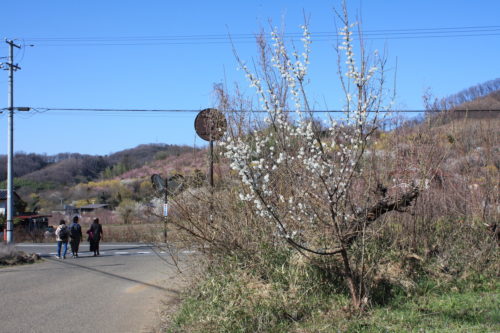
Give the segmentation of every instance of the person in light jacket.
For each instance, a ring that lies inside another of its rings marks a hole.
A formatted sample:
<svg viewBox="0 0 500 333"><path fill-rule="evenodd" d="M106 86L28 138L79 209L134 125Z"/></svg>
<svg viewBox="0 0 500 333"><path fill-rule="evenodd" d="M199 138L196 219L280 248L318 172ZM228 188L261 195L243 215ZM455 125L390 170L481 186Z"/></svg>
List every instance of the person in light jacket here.
<svg viewBox="0 0 500 333"><path fill-rule="evenodd" d="M94 218L93 222L90 227L91 228L87 231L88 237L89 235L88 239L90 243L90 252L94 251L94 256L98 256L100 255L99 250L99 243L102 238L103 238L103 234L102 225L99 224L99 220L98 218Z"/></svg>
<svg viewBox="0 0 500 333"><path fill-rule="evenodd" d="M66 258L67 248L69 236L69 231L66 225L64 220L60 220L60 223L55 232L57 244L57 254L56 258L60 259L64 259ZM61 249L63 246L63 254L61 258Z"/></svg>

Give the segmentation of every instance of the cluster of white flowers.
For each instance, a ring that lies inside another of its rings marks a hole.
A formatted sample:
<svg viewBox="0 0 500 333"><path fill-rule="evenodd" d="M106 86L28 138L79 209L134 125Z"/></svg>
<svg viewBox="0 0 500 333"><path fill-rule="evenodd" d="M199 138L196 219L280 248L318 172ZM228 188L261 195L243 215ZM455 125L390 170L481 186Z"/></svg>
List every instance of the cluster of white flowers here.
<svg viewBox="0 0 500 333"><path fill-rule="evenodd" d="M251 203L259 216L277 224L278 234L284 237L296 237L297 231L289 230L304 224L315 225L320 216L330 216L331 208L345 200L353 174L359 171L357 164L363 150L365 126L368 118L366 110L377 97L374 93L362 96L347 94L345 119L328 119L327 130L320 136L313 122L302 110L308 110L303 84L308 70L311 39L307 26L303 26L303 52L289 52L281 35L275 29L271 33L272 43L271 62L281 82L285 82L285 88L271 84L256 73L251 72L245 64L240 65L258 96L263 108L269 115L264 120L268 127L264 130L256 130L245 138L228 139L223 143L225 156L230 160L230 167L237 172L246 189L239 199ZM353 49L351 25L343 28L340 32L343 36L342 49L346 56L347 78L359 87L365 85L377 71L376 66L364 71L358 70ZM299 120L293 123L286 114L291 101ZM330 207L327 212L316 211L320 208L315 202L323 202L325 207ZM286 90L289 101L282 100L283 88Z"/></svg>
<svg viewBox="0 0 500 333"><path fill-rule="evenodd" d="M355 83L359 79L358 72L354 55L352 39L352 32L350 28L354 28L354 25L349 26L347 25L340 29L339 33L342 37L342 44L338 48L345 51L346 59L345 64L347 65L348 69L345 75L349 78L356 79Z"/></svg>
<svg viewBox="0 0 500 333"><path fill-rule="evenodd" d="M308 71L311 37L307 25L302 25L303 35L301 39L303 43L303 51L300 55L295 49L292 53L293 60L289 57L289 53L285 45L285 42L276 29L271 32L271 36L273 43L273 53L271 57L272 66L277 69L280 76L286 83L294 103L295 110L299 113L301 112L303 102L301 97L303 96L301 89L303 83Z"/></svg>

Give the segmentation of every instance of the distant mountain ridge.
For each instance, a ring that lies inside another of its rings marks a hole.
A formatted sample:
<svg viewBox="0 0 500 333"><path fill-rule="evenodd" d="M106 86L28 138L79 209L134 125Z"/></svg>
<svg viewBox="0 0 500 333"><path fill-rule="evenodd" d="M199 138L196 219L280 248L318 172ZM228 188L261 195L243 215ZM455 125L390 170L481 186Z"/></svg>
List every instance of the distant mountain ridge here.
<svg viewBox="0 0 500 333"><path fill-rule="evenodd" d="M14 177L26 180L44 183L51 183L59 185L69 185L92 180L99 178L103 172L108 171L115 176L122 172L137 168L156 160L161 160L173 156L177 156L187 152L191 152L200 150L192 147L176 145L162 144L143 144L134 148L128 149L104 156L94 155L87 155L75 153L62 153L55 155L50 155L19 152L14 154ZM0 155L0 182L6 180L7 176L7 159L6 155Z"/></svg>

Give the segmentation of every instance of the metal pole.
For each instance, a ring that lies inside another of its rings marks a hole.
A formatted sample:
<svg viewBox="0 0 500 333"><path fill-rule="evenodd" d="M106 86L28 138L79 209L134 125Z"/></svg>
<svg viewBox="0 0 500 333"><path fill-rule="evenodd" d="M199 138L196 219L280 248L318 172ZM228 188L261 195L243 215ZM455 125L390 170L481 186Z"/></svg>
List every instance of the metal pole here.
<svg viewBox="0 0 500 333"><path fill-rule="evenodd" d="M210 183L210 205L209 210L210 208L209 222L212 223L213 221L213 212L214 208L213 207L214 186L213 171L214 167L213 148L213 140L210 140L210 146L209 144L210 150L210 173L209 177Z"/></svg>
<svg viewBox="0 0 500 333"><path fill-rule="evenodd" d="M14 121L13 117L14 111L14 70L20 68L13 64L13 51L14 47L21 48L10 40L6 40L6 43L9 44L9 60L8 64L9 68L9 78L8 101L8 107L9 111L8 118L8 139L7 186L7 224L6 228L7 238L6 240L9 245L14 242L13 231L14 201L13 190L13 141Z"/></svg>
<svg viewBox="0 0 500 333"><path fill-rule="evenodd" d="M210 140L210 173L209 177L210 183L211 188L213 189L214 185L213 172L214 166L213 149L213 140Z"/></svg>
<svg viewBox="0 0 500 333"><path fill-rule="evenodd" d="M168 213L168 177L166 177L165 180L165 188L164 201L164 205L166 205L166 213L164 213L164 242L166 245L167 241L167 231Z"/></svg>

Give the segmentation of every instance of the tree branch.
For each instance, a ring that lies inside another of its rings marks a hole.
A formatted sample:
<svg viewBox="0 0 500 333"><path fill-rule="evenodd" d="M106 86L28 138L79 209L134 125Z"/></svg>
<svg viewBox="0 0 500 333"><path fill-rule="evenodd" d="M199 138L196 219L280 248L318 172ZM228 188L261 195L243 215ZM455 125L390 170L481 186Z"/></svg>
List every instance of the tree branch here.
<svg viewBox="0 0 500 333"><path fill-rule="evenodd" d="M420 192L419 187L414 185L413 188L397 197L387 197L382 199L374 205L363 210L359 213L356 216L349 231L343 240L345 244L349 245L354 242L361 232L364 226L366 227L375 221L384 214L391 211L401 211L410 206L415 199L419 196Z"/></svg>

